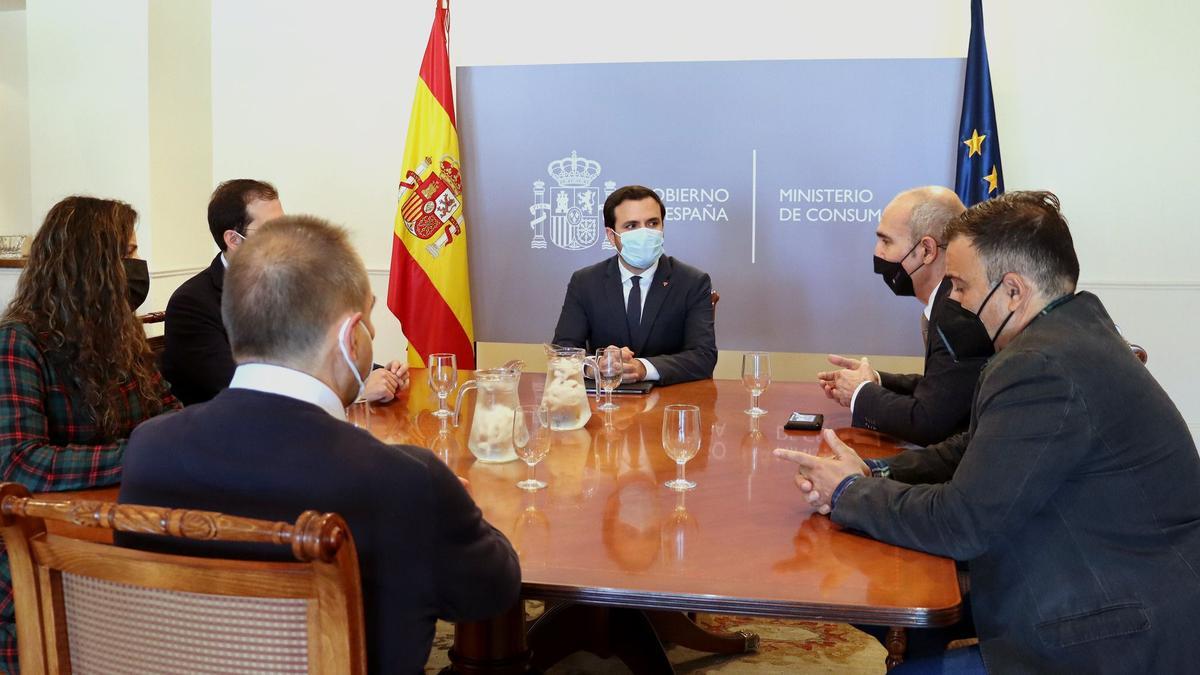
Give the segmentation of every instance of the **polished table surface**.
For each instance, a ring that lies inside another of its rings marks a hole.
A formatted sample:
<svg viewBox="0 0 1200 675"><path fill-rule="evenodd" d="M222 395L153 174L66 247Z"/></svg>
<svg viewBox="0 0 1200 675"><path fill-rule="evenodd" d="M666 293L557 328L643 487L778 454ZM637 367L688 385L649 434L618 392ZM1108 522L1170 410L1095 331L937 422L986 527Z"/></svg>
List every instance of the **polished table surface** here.
<svg viewBox="0 0 1200 675"><path fill-rule="evenodd" d="M445 426L431 414L437 400L427 386L424 371L413 370L411 391L394 403L373 407L369 430L384 441L413 443L432 448L456 473L469 480L471 492L489 521L508 536L520 554L526 597L644 608L781 616L897 626L944 625L958 619L960 598L953 561L881 543L840 529L826 517L813 514L794 484L795 465L772 456L773 447L828 453L816 432L789 432L781 427L791 411L824 413L825 422L865 456L882 457L899 451L894 442L874 432L849 429L849 412L826 398L815 383L773 383L760 402L770 412L756 423L743 412L751 400L740 381L703 381L654 389L648 396L614 396L618 411L601 413L592 398L593 416L584 429L554 433L550 453L537 467L537 474L549 487L531 494L514 486L528 471L523 461L489 465L476 460L465 446L476 394L467 394L459 427ZM701 409L702 447L686 465L686 476L698 486L685 494L670 490L662 484L675 476L676 465L661 448L662 408L671 403L693 403ZM523 375L519 393L523 404L539 402L544 375L534 372Z"/></svg>
<svg viewBox="0 0 1200 675"><path fill-rule="evenodd" d="M756 423L744 413L750 398L739 381L703 381L655 389L647 396L614 396L619 409L607 414L595 410L585 429L554 433L550 453L536 468L549 487L532 494L515 487L528 470L522 461L491 465L476 461L465 445L476 394L468 394L458 429L431 415L437 404L421 370L412 371L412 388L392 403L370 407L370 431L383 441L428 446L464 479L488 520L508 536L520 554L525 597L626 607L779 616L893 626L932 626L953 623L960 614L960 598L953 561L881 543L841 529L809 508L794 484L795 465L772 457L775 446L828 454L816 432L784 432L782 425L791 411L824 413L826 428L833 428L864 456L883 457L899 451L894 441L873 432L848 428L849 412L824 397L816 383L773 383L760 402L770 412ZM693 403L701 409L702 446L685 471L698 487L681 495L662 485L675 476L676 466L661 448L662 408L671 403ZM523 375L519 393L523 403L539 402L544 375L536 372ZM114 488L75 493L113 499Z"/></svg>

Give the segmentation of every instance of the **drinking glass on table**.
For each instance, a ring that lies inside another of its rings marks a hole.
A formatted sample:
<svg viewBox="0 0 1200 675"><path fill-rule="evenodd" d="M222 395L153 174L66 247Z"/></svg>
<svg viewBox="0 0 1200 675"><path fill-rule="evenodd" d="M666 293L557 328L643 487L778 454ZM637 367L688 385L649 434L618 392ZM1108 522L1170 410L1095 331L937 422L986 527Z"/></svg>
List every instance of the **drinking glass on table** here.
<svg viewBox="0 0 1200 675"><path fill-rule="evenodd" d="M771 381L769 353L765 352L747 352L743 354L742 373L742 379L744 387L752 394L752 406L743 412L752 417L759 417L764 415L768 412L759 406L759 397L768 387Z"/></svg>
<svg viewBox="0 0 1200 675"><path fill-rule="evenodd" d="M686 479L684 473L684 464L696 455L701 445L700 410L695 405L673 404L665 407L662 431L662 445L667 455L677 463L677 478L665 483L666 487L676 490L689 490L695 487L695 483Z"/></svg>
<svg viewBox="0 0 1200 675"><path fill-rule="evenodd" d="M528 465L528 478L517 483L517 487L532 491L546 488L546 483L535 478L535 466L548 454L551 444L551 434L550 417L547 407L540 405L521 405L514 412L512 441L516 454Z"/></svg>
<svg viewBox="0 0 1200 675"><path fill-rule="evenodd" d="M435 353L428 356L427 373L429 387L438 397L438 410L433 413L436 417L443 418L450 417L452 413L447 406L447 399L457 384L457 367L455 354L449 353Z"/></svg>
<svg viewBox="0 0 1200 675"><path fill-rule="evenodd" d="M370 431L370 416L371 412L369 402L364 398L359 398L353 402L346 408L347 420L353 424L353 426Z"/></svg>
<svg viewBox="0 0 1200 675"><path fill-rule="evenodd" d="M606 395L606 402L596 409L603 411L611 411L618 408L612 401L613 392L621 382L624 370L624 361L621 348L611 346L597 350L596 358L596 371L598 392L602 389Z"/></svg>

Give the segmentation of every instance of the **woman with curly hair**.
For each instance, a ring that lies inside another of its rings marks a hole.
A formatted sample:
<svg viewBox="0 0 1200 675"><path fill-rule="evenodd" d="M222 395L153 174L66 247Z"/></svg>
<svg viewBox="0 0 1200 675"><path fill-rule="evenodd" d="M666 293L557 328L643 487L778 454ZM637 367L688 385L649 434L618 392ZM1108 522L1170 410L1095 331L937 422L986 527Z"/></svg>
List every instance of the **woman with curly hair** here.
<svg viewBox="0 0 1200 675"><path fill-rule="evenodd" d="M33 491L65 491L115 484L120 480L123 454L128 436L137 424L166 410L180 407L155 367L153 355L134 309L143 301L149 284L144 261L136 258L135 210L126 203L73 195L52 207L33 241L28 260L14 297L0 321L0 479L21 483ZM0 543L0 669L17 672L16 634L8 558Z"/></svg>

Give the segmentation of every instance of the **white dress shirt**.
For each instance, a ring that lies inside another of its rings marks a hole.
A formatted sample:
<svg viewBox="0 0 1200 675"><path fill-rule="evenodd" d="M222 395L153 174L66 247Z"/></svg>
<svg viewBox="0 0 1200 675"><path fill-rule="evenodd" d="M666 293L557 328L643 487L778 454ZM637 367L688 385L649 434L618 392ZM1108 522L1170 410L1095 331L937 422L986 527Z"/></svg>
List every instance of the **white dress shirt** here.
<svg viewBox="0 0 1200 675"><path fill-rule="evenodd" d="M937 294L940 285L935 286L927 301L923 311L925 321L928 322L931 316L932 306ZM869 381L864 381L857 386L852 396L850 408L853 415L855 402L858 395L861 390ZM879 384L879 376L876 370L874 374L875 379L875 383Z"/></svg>
<svg viewBox="0 0 1200 675"><path fill-rule="evenodd" d="M637 275L640 276L639 284L641 291L641 306L638 311L645 321L644 310L646 301L659 261L657 259L650 267ZM636 275L628 269L622 262L618 260L618 266L621 276L623 296L623 306L627 308L629 296L632 288L632 277ZM657 370L647 359L637 358L645 367L646 375L643 379L647 381L656 381L661 378Z"/></svg>
<svg viewBox="0 0 1200 675"><path fill-rule="evenodd" d="M345 409L336 393L324 383L308 374L278 365L255 363L237 365L229 387L245 389L285 396L318 406L337 419L346 421Z"/></svg>

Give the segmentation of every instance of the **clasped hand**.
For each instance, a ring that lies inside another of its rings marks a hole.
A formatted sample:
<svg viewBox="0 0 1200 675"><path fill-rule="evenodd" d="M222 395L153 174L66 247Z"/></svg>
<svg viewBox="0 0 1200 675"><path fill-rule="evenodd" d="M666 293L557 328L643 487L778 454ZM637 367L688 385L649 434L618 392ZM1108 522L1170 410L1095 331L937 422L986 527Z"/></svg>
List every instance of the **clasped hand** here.
<svg viewBox="0 0 1200 675"><path fill-rule="evenodd" d="M392 400L398 392L408 388L410 379L409 368L408 364L394 359L384 367L373 370L367 377L365 382L364 397L369 401L376 403L385 403Z"/></svg>
<svg viewBox="0 0 1200 675"><path fill-rule="evenodd" d="M846 477L854 474L869 476L870 470L853 448L841 441L832 429L824 429L821 437L833 452L833 457L823 457L800 451L778 448L773 451L775 456L796 463L799 467L795 479L796 485L804 495L809 504L822 514L829 514L832 509L831 500L833 492Z"/></svg>
<svg viewBox="0 0 1200 675"><path fill-rule="evenodd" d="M842 369L818 373L818 380L827 397L836 401L845 408L850 406L854 393L862 382L870 382L879 383L879 377L877 372L871 368L867 358L854 359L830 354L828 358L829 362Z"/></svg>
<svg viewBox="0 0 1200 675"><path fill-rule="evenodd" d="M637 382L643 380L646 375L645 365L640 361L636 359L632 350L627 347L620 347L622 355L623 365L623 371L622 382Z"/></svg>

